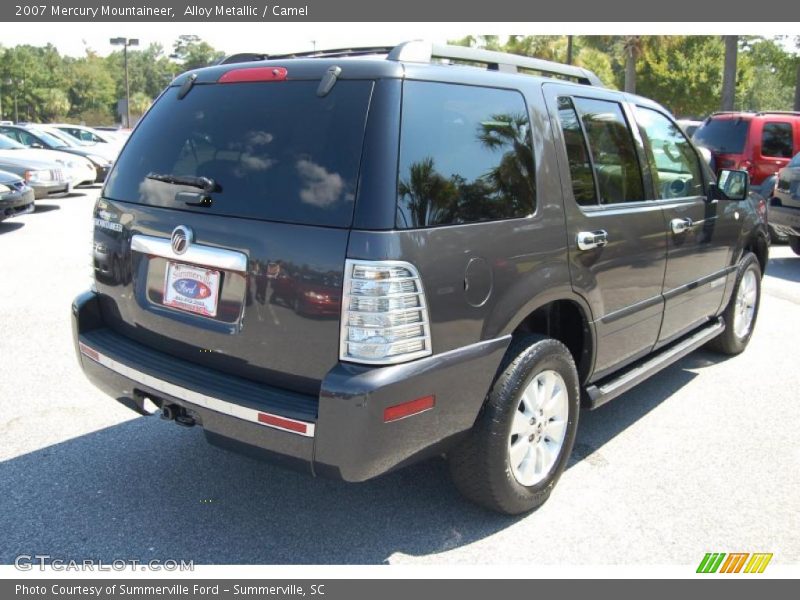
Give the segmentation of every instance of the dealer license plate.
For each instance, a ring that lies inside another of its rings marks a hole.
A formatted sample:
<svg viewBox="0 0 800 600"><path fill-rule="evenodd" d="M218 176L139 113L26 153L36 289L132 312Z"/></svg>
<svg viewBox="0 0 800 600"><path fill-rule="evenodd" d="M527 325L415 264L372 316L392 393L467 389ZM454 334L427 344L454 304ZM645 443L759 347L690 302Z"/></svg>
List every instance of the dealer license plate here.
<svg viewBox="0 0 800 600"><path fill-rule="evenodd" d="M168 262L166 272L163 298L162 302L166 306L209 317L215 317L217 313L220 276L220 272L186 264Z"/></svg>

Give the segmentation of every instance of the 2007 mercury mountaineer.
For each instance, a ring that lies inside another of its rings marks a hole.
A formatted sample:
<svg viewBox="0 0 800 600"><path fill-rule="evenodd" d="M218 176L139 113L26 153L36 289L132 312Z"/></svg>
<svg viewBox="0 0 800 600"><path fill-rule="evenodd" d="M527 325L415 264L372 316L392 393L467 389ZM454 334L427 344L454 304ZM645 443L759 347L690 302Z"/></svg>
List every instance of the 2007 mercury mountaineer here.
<svg viewBox="0 0 800 600"><path fill-rule="evenodd" d="M203 427L209 441L288 462L313 474L363 481L431 455L447 455L456 485L469 499L506 514L528 511L545 502L569 459L581 407L596 408L705 343L728 355L742 352L753 333L769 246L763 216L749 194L746 171L722 171L718 181L667 111L650 100L605 89L594 74L576 67L481 50L409 42L399 46L287 56L237 55L219 65L182 74L166 89L131 135L95 206L95 287L73 302L74 338L82 369L97 386L135 411Z"/></svg>

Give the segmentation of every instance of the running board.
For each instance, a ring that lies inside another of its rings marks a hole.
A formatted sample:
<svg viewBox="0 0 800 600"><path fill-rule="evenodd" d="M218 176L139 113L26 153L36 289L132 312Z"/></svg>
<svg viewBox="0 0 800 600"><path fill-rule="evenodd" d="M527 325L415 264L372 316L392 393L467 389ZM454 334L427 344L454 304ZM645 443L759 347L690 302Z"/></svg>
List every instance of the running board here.
<svg viewBox="0 0 800 600"><path fill-rule="evenodd" d="M723 317L719 318L698 330L689 336L669 346L643 362L637 364L598 386L593 384L585 389L589 409L594 409L617 397L651 376L661 370L681 359L723 332L725 328Z"/></svg>

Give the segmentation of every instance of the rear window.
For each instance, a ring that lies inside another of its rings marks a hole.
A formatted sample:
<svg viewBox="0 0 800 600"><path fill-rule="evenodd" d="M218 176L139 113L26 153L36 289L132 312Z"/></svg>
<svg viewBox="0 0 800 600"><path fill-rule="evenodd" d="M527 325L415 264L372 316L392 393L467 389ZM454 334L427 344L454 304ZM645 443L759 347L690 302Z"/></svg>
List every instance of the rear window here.
<svg viewBox="0 0 800 600"><path fill-rule="evenodd" d="M740 119L711 119L699 127L693 137L693 141L697 144L719 153L739 154L743 152L751 121Z"/></svg>
<svg viewBox="0 0 800 600"><path fill-rule="evenodd" d="M316 96L318 81L197 84L182 100L177 100L178 88L172 88L155 104L131 137L106 184L105 195L111 199L171 208L188 209L183 199L176 199L176 192L199 192L196 188L150 179L148 174L211 177L221 189L211 194L212 206L196 210L215 214L305 224L346 227L351 223L365 124L372 85L369 81L339 81L325 97Z"/></svg>
<svg viewBox="0 0 800 600"><path fill-rule="evenodd" d="M520 92L499 89L429 82L409 81L404 84L396 226L400 228L414 228L526 217L534 213L535 193L530 123L525 102Z"/></svg>

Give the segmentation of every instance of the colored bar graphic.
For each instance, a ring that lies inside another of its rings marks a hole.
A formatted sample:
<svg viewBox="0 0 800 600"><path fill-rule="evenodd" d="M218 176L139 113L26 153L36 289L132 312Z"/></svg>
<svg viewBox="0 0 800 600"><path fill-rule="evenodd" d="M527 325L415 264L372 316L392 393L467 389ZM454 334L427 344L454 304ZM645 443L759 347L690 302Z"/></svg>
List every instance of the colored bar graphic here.
<svg viewBox="0 0 800 600"><path fill-rule="evenodd" d="M738 553L706 553L697 568L696 573L723 573L727 574L736 573L741 573L744 566L744 573L763 573L773 556L773 553Z"/></svg>
<svg viewBox="0 0 800 600"><path fill-rule="evenodd" d="M725 556L725 553L706 553L703 559L697 569L696 573L716 573L721 563Z"/></svg>
<svg viewBox="0 0 800 600"><path fill-rule="evenodd" d="M730 553L720 569L720 573L738 573L742 566L749 555L749 553Z"/></svg>
<svg viewBox="0 0 800 600"><path fill-rule="evenodd" d="M744 571L746 573L763 573L773 556L773 553L753 553Z"/></svg>

